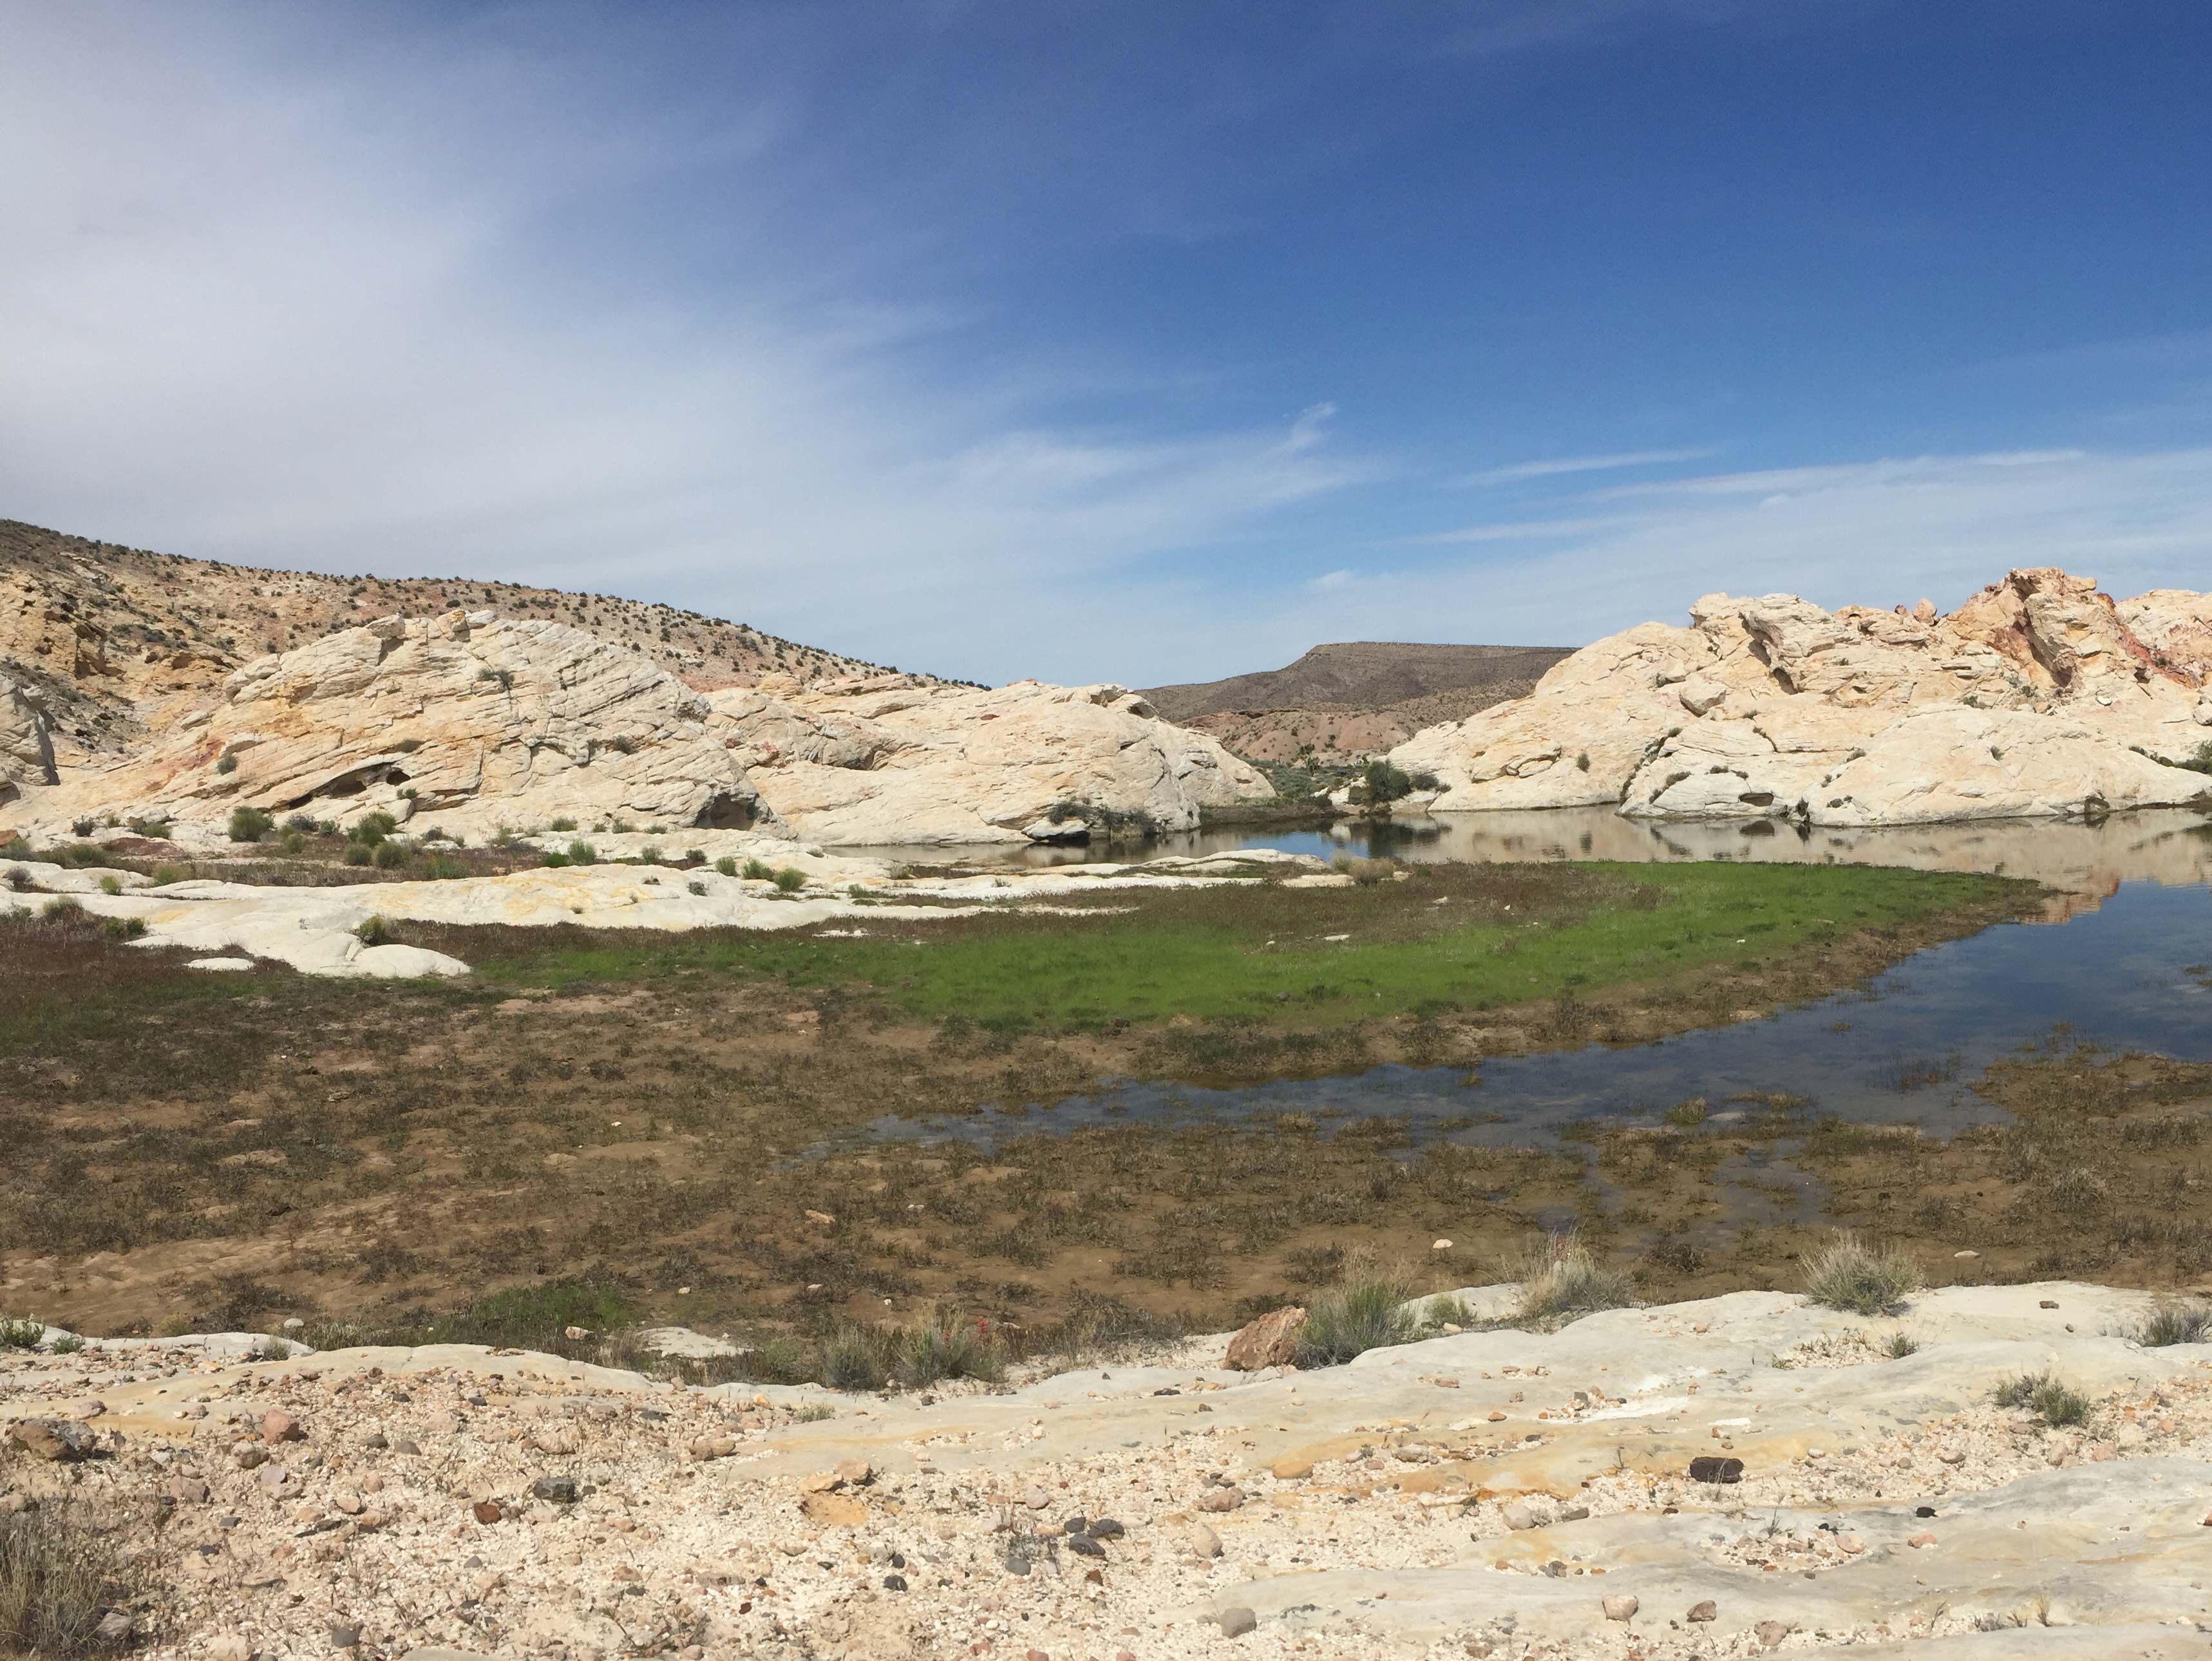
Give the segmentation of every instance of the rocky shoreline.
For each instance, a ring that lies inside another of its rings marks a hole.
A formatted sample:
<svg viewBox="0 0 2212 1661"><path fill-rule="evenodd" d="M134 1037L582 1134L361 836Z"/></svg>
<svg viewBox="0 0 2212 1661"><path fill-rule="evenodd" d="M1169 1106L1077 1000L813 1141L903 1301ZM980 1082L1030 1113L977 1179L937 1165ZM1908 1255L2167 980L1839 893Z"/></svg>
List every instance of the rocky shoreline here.
<svg viewBox="0 0 2212 1661"><path fill-rule="evenodd" d="M118 1515L148 1591L119 1613L149 1656L403 1655L428 1645L498 1655L1198 1657L1711 1657L1829 1651L1936 1658L2203 1655L2212 1628L2212 1345L2137 1343L2152 1295L2054 1283L1926 1291L1894 1318L1858 1318L1773 1292L1593 1314L1550 1333L1480 1323L1513 1300L1512 1288L1470 1288L1460 1306L1478 1325L1317 1370L1223 1371L1224 1337L1008 1384L882 1396L739 1384L694 1388L557 1357L460 1345L241 1359L248 1338L93 1340L73 1352L0 1352L0 1512ZM2084 1422L2055 1427L1995 1393L2023 1373L2061 1378L2090 1403Z"/></svg>

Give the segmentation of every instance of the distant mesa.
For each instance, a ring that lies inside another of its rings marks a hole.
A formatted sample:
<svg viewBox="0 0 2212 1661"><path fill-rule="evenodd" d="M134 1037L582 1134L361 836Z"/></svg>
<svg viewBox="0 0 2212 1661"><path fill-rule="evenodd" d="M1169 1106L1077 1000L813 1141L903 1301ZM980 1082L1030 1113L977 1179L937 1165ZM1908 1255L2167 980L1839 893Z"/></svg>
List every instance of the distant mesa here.
<svg viewBox="0 0 2212 1661"><path fill-rule="evenodd" d="M1362 641L1318 645L1288 667L1213 682L1148 688L1144 695L1165 718L1214 737L1238 755L1259 762L1309 761L1332 767L1352 766L1392 748L1427 726L1457 719L1530 692L1545 672L1570 654L1571 648Z"/></svg>

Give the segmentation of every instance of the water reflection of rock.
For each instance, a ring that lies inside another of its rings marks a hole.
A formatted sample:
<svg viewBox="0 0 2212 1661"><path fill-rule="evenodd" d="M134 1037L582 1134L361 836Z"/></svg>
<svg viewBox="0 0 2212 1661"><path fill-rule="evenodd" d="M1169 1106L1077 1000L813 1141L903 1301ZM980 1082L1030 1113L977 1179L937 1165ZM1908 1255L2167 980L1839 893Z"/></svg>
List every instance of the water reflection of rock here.
<svg viewBox="0 0 2212 1661"><path fill-rule="evenodd" d="M2026 877L2101 900L2125 880L2186 885L2212 882L2212 821L2193 811L2116 815L2100 823L2026 821L1858 829L1799 827L1775 823L1636 822L1602 809L1469 814L1405 827L1395 838L1387 829L1376 851L1418 860L1511 861L1612 860L1629 862L1745 860L1769 863L1878 864L1935 870L1978 871ZM1341 825L1329 839L1364 846L1367 838Z"/></svg>
<svg viewBox="0 0 2212 1661"><path fill-rule="evenodd" d="M1770 820L1745 822L1635 821L1601 808L1473 813L1435 820L1342 821L1323 832L1216 831L1164 840L1156 851L1191 854L1259 846L1320 855L1379 853L1409 861L1535 862L1603 860L1632 863L1724 861L1877 864L1934 870L1983 871L2033 879L2066 894L2045 920L2063 921L2110 898L2121 882L2145 881L2171 885L2212 883L2212 821L2192 810L2117 815L2100 823L2020 821L1854 829L1801 827ZM1024 863L1063 863L1106 856L1107 850L1018 851ZM927 864L945 858L942 848L868 851ZM986 856L964 849L960 858L974 864Z"/></svg>

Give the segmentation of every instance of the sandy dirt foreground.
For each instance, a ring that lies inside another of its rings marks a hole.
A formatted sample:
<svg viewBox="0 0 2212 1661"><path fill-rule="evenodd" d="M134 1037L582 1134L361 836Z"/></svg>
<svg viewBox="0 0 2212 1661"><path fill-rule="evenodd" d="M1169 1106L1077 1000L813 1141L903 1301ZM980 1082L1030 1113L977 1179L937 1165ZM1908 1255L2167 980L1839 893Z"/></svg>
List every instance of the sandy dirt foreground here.
<svg viewBox="0 0 2212 1661"><path fill-rule="evenodd" d="M2146 1349L2122 1335L2153 1305L2148 1294L2056 1283L1929 1292L1898 1319L1859 1319L1771 1292L1590 1316L1547 1336L1502 1328L1437 1337L1322 1371L1218 1372L1223 1341L1002 1388L880 1397L742 1385L689 1389L544 1355L456 1346L240 1360L241 1337L90 1342L81 1353L0 1356L0 1509L137 1505L132 1537L158 1590L135 1615L143 1654L398 1657L431 1646L486 1655L1044 1658L1730 1657L1830 1649L1942 1660L2212 1657L2212 1344ZM1990 1400L1999 1380L2048 1369L2096 1403L2087 1425L2057 1431ZM1742 1462L1740 1481L1691 1481L1692 1458Z"/></svg>

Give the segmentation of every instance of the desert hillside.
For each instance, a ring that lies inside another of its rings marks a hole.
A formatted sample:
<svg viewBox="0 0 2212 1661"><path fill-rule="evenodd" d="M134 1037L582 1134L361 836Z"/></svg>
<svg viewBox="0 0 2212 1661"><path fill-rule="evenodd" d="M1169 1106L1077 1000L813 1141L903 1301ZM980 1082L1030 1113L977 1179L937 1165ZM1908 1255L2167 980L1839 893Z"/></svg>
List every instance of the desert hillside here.
<svg viewBox="0 0 2212 1661"><path fill-rule="evenodd" d="M351 577L262 569L162 554L0 519L0 673L43 693L58 754L113 755L146 738L149 717L173 698L202 701L243 664L380 617L490 609L508 618L563 622L651 658L698 692L753 684L762 673L786 674L802 682L882 673L882 666L784 640L750 627L673 607L604 595L464 579Z"/></svg>
<svg viewBox="0 0 2212 1661"><path fill-rule="evenodd" d="M1358 641L1318 645L1287 667L1207 682L1151 688L1144 695L1165 718L1211 735L1236 754L1262 761L1316 761L1327 765L1346 765L1395 746L1425 727L1463 718L1502 701L1525 696L1551 666L1569 654L1568 648Z"/></svg>

